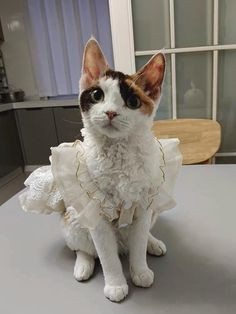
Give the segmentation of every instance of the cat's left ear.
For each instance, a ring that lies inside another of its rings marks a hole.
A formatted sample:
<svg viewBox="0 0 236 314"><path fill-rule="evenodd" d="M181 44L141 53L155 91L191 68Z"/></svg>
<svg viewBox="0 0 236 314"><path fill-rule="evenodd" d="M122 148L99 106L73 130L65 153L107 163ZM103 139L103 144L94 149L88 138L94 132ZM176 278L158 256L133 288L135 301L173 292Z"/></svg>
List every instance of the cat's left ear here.
<svg viewBox="0 0 236 314"><path fill-rule="evenodd" d="M82 68L82 75L80 81L80 89L82 90L86 89L90 87L105 73L109 66L97 41L93 38L91 38L87 43L84 50Z"/></svg>
<svg viewBox="0 0 236 314"><path fill-rule="evenodd" d="M165 56L161 53L159 53L155 55L135 74L132 77L136 84L140 86L145 92L148 96L154 100L158 99L158 96L159 98L161 92L161 88L165 72Z"/></svg>

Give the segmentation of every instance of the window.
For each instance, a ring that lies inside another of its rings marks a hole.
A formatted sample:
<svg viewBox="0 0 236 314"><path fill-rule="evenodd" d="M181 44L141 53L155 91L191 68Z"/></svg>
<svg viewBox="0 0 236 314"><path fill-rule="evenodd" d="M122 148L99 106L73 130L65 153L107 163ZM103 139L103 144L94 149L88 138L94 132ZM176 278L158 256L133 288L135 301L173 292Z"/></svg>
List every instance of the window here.
<svg viewBox="0 0 236 314"><path fill-rule="evenodd" d="M167 68L163 93L156 119L177 118L211 118L219 121L222 127L222 144L218 156L236 156L236 143L235 139L236 129L236 90L235 86L236 60L236 36L235 25L236 0L230 0L136 0L120 0L118 4L110 0L111 21L115 19L115 10L119 12L124 11L130 12L129 18L123 23L127 29L130 45L129 50L133 56L135 67L131 62L129 68L125 59L127 70L134 71L143 65L152 55L161 50L166 54L167 62ZM122 46L124 40L116 31L116 24L112 22L112 36L118 37ZM122 66L122 58L117 61L115 57L115 62ZM116 45L113 45L114 55L116 55ZM114 42L118 41L117 37Z"/></svg>
<svg viewBox="0 0 236 314"><path fill-rule="evenodd" d="M34 73L37 85L39 96L43 97L48 96L58 96L78 93L78 83L80 75L83 50L86 42L93 35L100 43L111 65L113 65L113 57L108 4L108 0L90 0L86 1L82 0L27 0L28 22L29 25L28 36Z"/></svg>

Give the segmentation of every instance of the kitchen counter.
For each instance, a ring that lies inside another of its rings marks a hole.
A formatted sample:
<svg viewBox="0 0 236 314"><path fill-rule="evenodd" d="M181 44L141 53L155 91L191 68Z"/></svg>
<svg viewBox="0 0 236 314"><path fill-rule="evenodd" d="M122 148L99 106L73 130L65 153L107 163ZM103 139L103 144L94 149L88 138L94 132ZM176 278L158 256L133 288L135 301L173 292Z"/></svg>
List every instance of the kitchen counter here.
<svg viewBox="0 0 236 314"><path fill-rule="evenodd" d="M60 100L35 100L20 102L18 102L3 104L0 103L0 112L2 112L17 109L25 109L38 108L57 107L69 107L78 106L78 100L76 99L64 99Z"/></svg>

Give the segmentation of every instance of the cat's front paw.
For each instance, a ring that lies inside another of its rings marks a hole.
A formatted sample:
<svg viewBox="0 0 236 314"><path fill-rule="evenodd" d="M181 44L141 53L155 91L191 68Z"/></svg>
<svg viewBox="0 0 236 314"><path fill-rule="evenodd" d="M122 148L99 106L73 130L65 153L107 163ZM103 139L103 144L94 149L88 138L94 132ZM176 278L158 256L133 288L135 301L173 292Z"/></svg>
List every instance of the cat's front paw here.
<svg viewBox="0 0 236 314"><path fill-rule="evenodd" d="M131 275L132 281L136 286L143 287L149 287L153 284L154 278L154 274L152 270L147 267L148 268L146 268L142 270L136 271L132 269L131 270Z"/></svg>
<svg viewBox="0 0 236 314"><path fill-rule="evenodd" d="M162 256L166 254L167 251L166 246L162 241L157 239L153 237L151 237L148 239L147 252L151 255L158 256Z"/></svg>
<svg viewBox="0 0 236 314"><path fill-rule="evenodd" d="M119 302L123 300L128 294L128 286L127 284L112 286L114 285L108 285L106 284L104 288L104 293L106 297L110 300L114 302Z"/></svg>

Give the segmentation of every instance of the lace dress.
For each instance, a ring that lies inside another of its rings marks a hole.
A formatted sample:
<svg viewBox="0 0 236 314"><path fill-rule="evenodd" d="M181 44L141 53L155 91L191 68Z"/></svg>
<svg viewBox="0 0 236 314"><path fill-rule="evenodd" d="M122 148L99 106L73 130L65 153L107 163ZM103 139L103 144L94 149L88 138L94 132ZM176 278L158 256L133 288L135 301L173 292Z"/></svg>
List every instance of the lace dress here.
<svg viewBox="0 0 236 314"><path fill-rule="evenodd" d="M132 222L135 211L136 204L134 203L127 208L126 204L122 204L118 209L114 207L111 200L102 193L90 177L86 164L86 160L83 148L82 142L77 141L73 143L64 143L51 149L52 153L50 159L51 165L41 167L36 170L29 176L25 182L27 188L19 197L22 208L26 211L46 214L50 214L54 212L62 213L67 212L70 219L76 220L81 227L90 228L95 228L102 216L106 216L109 221L117 220L119 227L126 226ZM160 163L161 175L154 189L151 190L147 198L143 203L142 206L147 208L152 206L157 213L175 207L175 202L172 196L176 178L182 163L182 156L178 150L179 139L158 140L156 143L160 152Z"/></svg>

